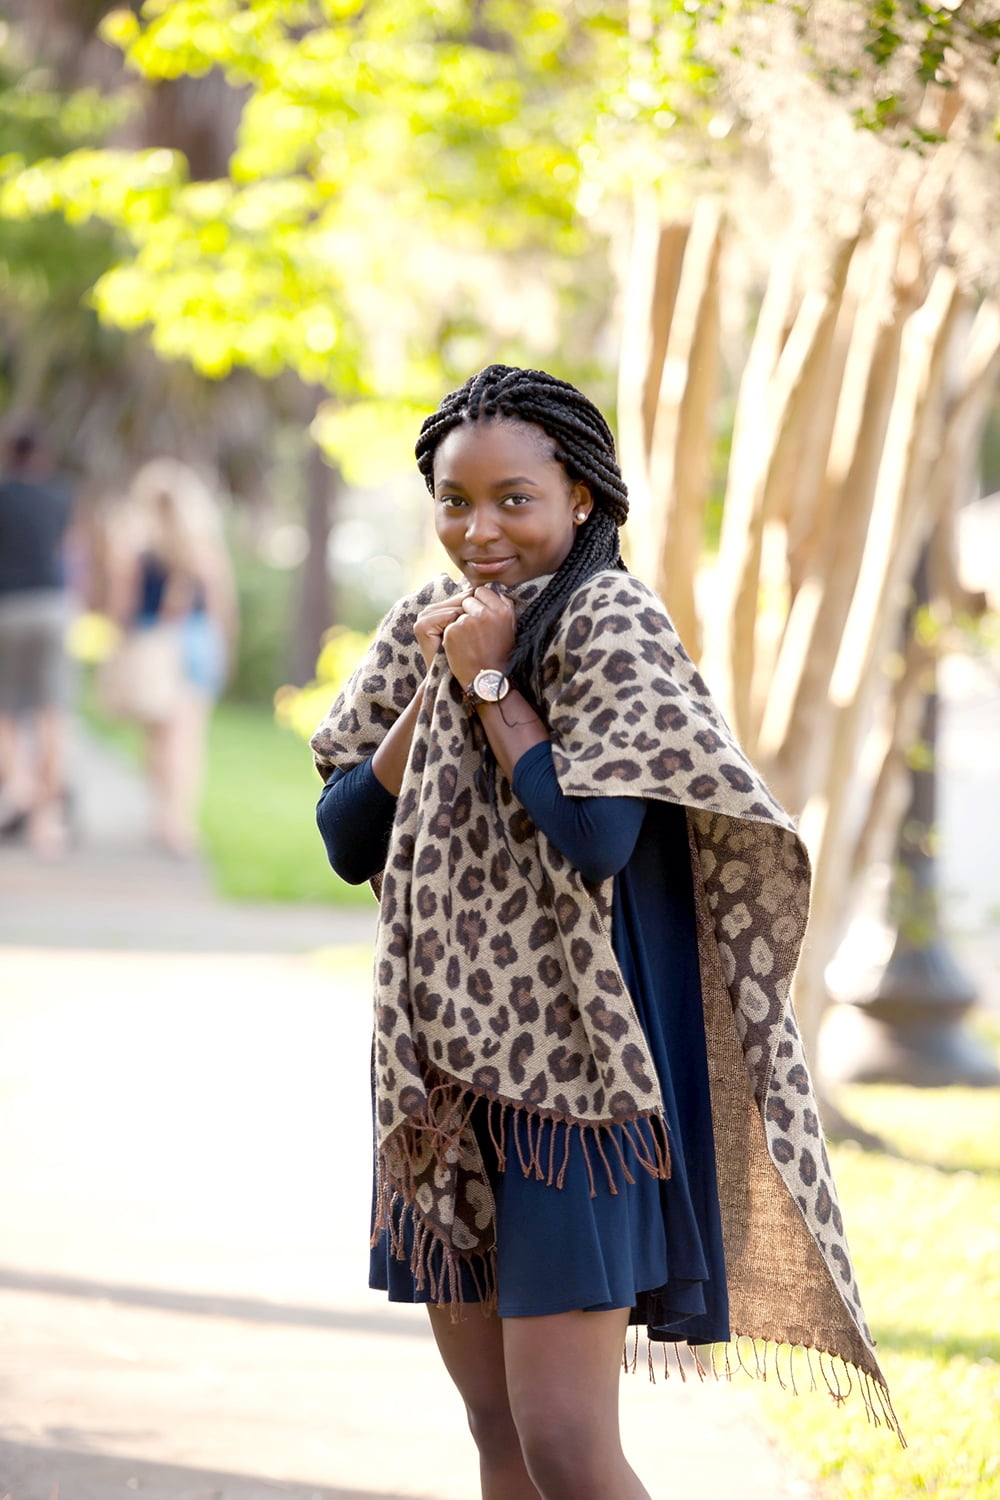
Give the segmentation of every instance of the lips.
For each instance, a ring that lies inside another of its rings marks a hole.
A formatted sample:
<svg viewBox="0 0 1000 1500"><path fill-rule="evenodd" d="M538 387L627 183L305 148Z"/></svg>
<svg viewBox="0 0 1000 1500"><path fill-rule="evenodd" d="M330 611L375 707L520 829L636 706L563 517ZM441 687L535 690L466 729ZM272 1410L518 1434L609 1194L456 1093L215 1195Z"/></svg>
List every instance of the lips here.
<svg viewBox="0 0 1000 1500"><path fill-rule="evenodd" d="M470 558L464 559L464 567L483 573L496 573L516 560L513 555L499 557Z"/></svg>

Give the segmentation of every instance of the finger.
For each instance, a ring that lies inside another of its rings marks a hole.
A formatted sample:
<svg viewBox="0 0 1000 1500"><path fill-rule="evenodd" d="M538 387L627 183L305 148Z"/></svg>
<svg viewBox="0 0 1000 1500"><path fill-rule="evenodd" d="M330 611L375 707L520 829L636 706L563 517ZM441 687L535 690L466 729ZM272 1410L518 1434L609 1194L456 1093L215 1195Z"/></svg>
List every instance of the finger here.
<svg viewBox="0 0 1000 1500"><path fill-rule="evenodd" d="M461 606L460 602L450 600L444 603L439 603L428 606L418 614L416 618L417 622L431 620L440 617L454 616L460 612Z"/></svg>
<svg viewBox="0 0 1000 1500"><path fill-rule="evenodd" d="M476 589L474 596L488 612L500 615L513 614L514 606L509 594L499 592L499 587L489 583Z"/></svg>

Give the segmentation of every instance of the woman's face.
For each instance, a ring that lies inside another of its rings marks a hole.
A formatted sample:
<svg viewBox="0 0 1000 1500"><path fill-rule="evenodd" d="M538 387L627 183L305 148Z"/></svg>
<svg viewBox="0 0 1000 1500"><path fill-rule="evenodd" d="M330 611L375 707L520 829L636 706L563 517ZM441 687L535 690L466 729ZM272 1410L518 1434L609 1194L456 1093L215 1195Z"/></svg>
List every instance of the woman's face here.
<svg viewBox="0 0 1000 1500"><path fill-rule="evenodd" d="M593 500L585 484L572 482L559 462L553 458L553 440L535 424L504 420L464 423L451 431L436 450L433 469L436 532L454 564L475 587L495 580L511 586L555 571L569 554L576 529L591 511Z"/></svg>

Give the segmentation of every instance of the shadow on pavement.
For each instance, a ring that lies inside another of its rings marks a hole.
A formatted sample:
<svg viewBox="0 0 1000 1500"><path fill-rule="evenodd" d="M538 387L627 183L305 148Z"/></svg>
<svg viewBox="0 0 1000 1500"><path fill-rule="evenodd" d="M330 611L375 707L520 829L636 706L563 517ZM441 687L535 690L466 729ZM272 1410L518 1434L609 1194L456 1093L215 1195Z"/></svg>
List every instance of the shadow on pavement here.
<svg viewBox="0 0 1000 1500"><path fill-rule="evenodd" d="M347 1489L192 1468L55 1448L0 1441L0 1500L105 1500L112 1495L142 1494L145 1500L274 1500L283 1496L298 1500L415 1500L412 1496L369 1490Z"/></svg>
<svg viewBox="0 0 1000 1500"><path fill-rule="evenodd" d="M107 1302L119 1305L273 1325L308 1327L421 1339L431 1339L429 1324L394 1315L388 1309L368 1314L351 1310L278 1303L259 1298L206 1294L109 1282L59 1275L35 1273L0 1267L0 1289Z"/></svg>

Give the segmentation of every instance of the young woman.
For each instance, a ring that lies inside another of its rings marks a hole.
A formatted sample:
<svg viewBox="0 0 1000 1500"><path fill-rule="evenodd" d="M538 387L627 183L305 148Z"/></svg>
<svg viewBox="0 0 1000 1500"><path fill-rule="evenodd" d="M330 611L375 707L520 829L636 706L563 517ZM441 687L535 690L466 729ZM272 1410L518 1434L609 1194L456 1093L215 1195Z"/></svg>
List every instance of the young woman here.
<svg viewBox="0 0 1000 1500"><path fill-rule="evenodd" d="M161 701L134 704L146 737L146 762L153 802L153 837L166 853L183 858L197 847L197 813L201 788L207 726L212 707L223 687L236 638L237 614L235 585L214 498L196 473L180 461L160 457L137 472L125 504L114 512L107 547L108 612L122 628L126 641L157 632L169 643L168 652L156 661L165 678Z"/></svg>
<svg viewBox="0 0 1000 1500"><path fill-rule="evenodd" d="M648 1494L623 1455L618 1433L617 1381L628 1324L643 1324L651 1340L723 1345L737 1335L816 1348L857 1368L868 1395L885 1391L860 1308L788 992L809 899L807 858L792 826L736 745L654 593L625 572L617 539L629 507L607 422L577 389L542 372L491 365L449 396L423 426L415 454L433 501L437 533L460 580L441 578L398 604L311 743L326 783L317 813L332 865L346 879L380 885L374 1060L377 1166L370 1282L396 1300L426 1302L440 1353L463 1398L480 1455L483 1500L638 1500Z"/></svg>

